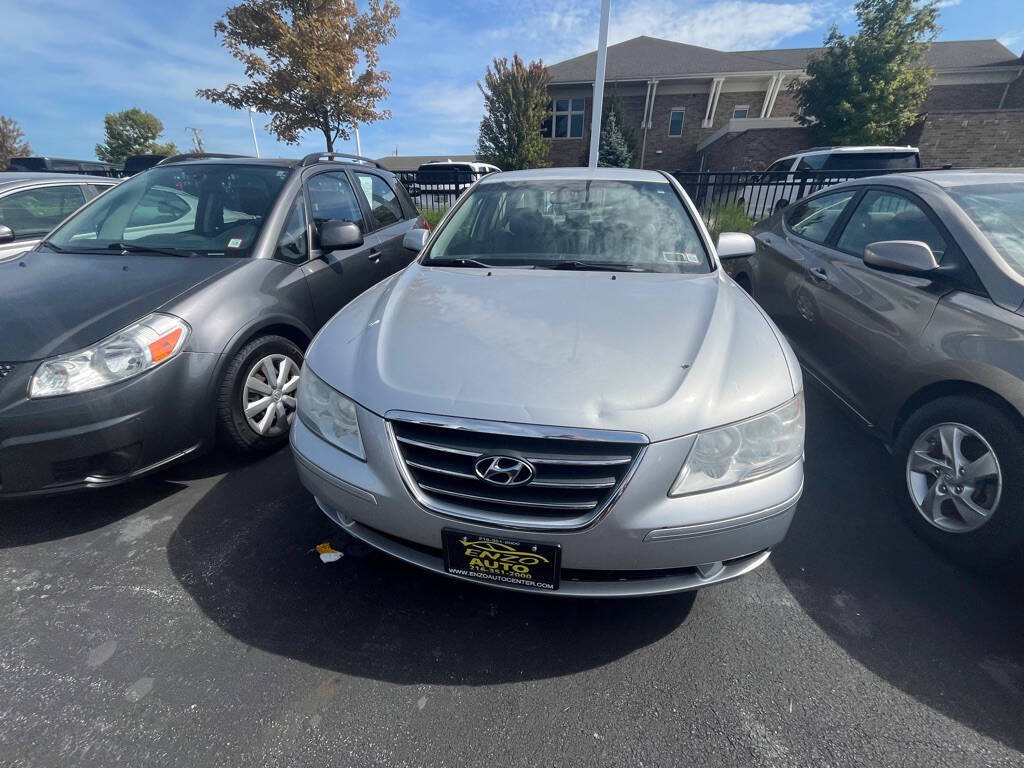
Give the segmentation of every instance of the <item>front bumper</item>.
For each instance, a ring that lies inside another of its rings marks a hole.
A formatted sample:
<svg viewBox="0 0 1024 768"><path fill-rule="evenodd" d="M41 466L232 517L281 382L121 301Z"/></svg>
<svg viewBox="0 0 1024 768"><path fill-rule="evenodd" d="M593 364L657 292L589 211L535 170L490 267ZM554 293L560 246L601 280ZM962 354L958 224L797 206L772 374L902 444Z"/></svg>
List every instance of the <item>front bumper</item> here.
<svg viewBox="0 0 1024 768"><path fill-rule="evenodd" d="M32 400L27 397L28 383L36 363L19 364L13 373L0 381L0 498L14 497L109 485L132 479L197 451L212 438L214 425L210 384L220 355L185 352L159 367L124 382L84 393Z"/></svg>
<svg viewBox="0 0 1024 768"><path fill-rule="evenodd" d="M569 531L514 531L516 539L561 545L562 582L556 594L567 596L636 596L690 590L739 576L765 562L772 547L785 537L803 488L802 462L757 481L715 491L674 498L666 496L692 440L692 436L650 444L624 491L609 511L590 527ZM421 567L443 573L442 530L448 528L485 536L508 537L510 530L446 516L420 506L408 490L400 474L382 418L360 408L359 422L367 460L362 462L333 447L296 420L290 437L300 479L329 517L353 535L382 550Z"/></svg>

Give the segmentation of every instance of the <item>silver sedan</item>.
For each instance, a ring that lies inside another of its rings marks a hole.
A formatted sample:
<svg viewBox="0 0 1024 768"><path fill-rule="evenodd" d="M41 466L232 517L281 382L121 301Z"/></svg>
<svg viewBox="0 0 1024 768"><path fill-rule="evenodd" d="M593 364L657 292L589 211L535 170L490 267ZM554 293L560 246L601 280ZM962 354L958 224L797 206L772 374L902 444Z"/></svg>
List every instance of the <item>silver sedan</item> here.
<svg viewBox="0 0 1024 768"><path fill-rule="evenodd" d="M754 243L746 234L723 234L716 249L683 189L667 174L625 169L553 169L492 174L472 187L429 238L417 230L406 236L407 245L423 252L407 269L364 293L330 321L308 348L291 440L301 479L326 515L349 533L409 563L461 579L507 588L576 596L646 595L693 589L743 575L763 563L789 527L803 484L804 416L801 371L787 343L769 319L721 268L720 258L751 254Z"/></svg>

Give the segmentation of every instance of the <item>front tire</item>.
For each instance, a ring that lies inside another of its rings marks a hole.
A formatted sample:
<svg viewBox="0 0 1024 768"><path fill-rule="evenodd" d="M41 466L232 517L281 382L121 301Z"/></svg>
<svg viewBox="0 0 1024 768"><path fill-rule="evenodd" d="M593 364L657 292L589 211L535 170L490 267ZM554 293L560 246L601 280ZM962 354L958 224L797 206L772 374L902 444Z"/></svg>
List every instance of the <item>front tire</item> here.
<svg viewBox="0 0 1024 768"><path fill-rule="evenodd" d="M220 388L217 405L218 432L221 443L238 453L253 454L264 453L277 449L287 441L289 428L295 413L295 398L303 357L302 351L291 341L281 336L267 335L253 340L236 353L225 373Z"/></svg>
<svg viewBox="0 0 1024 768"><path fill-rule="evenodd" d="M911 416L901 431L896 445L895 456L905 518L912 529L925 540L958 561L978 567L998 565L1020 551L1024 543L1024 434L1020 422L995 405L979 398L957 396L942 398L926 405Z"/></svg>

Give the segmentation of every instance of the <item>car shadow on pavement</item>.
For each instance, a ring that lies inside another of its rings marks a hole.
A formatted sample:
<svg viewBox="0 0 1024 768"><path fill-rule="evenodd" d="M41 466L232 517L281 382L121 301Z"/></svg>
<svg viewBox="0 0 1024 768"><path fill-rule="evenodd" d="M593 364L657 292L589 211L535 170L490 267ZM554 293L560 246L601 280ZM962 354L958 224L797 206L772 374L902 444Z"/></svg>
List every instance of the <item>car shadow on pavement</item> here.
<svg viewBox="0 0 1024 768"><path fill-rule="evenodd" d="M168 543L167 553L172 572L208 617L233 636L252 646L333 671L391 682L478 685L565 675L603 665L659 640L684 622L694 602L693 594L638 600L579 600L510 592L459 582L403 564L349 537L323 516L297 480L289 453L285 450L226 476L185 516ZM335 563L322 563L313 547L328 540L345 555Z"/></svg>
<svg viewBox="0 0 1024 768"><path fill-rule="evenodd" d="M898 482L891 478L891 458L880 443L867 434L819 387L808 390L808 430L805 492L788 536L772 557L774 567L804 611L842 648L874 674L937 711L1015 749L1024 749L1024 599L1018 578L978 575L945 560L920 540L901 521L897 504Z"/></svg>
<svg viewBox="0 0 1024 768"><path fill-rule="evenodd" d="M58 540L96 530L131 516L141 510L163 501L185 489L185 482L231 472L245 461L234 455L215 451L188 462L170 467L147 477L121 485L97 489L87 489L54 495L25 497L0 500L0 550Z"/></svg>

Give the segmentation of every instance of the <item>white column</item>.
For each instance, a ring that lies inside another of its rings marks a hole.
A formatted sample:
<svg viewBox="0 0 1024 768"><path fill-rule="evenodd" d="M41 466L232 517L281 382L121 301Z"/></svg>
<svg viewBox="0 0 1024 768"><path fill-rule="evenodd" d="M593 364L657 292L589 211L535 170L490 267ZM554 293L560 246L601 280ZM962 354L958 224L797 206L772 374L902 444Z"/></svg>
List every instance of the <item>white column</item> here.
<svg viewBox="0 0 1024 768"><path fill-rule="evenodd" d="M718 101L725 78L715 77L712 82L708 97L708 101L705 116L701 126L705 128L712 126L715 112L717 108Z"/></svg>

